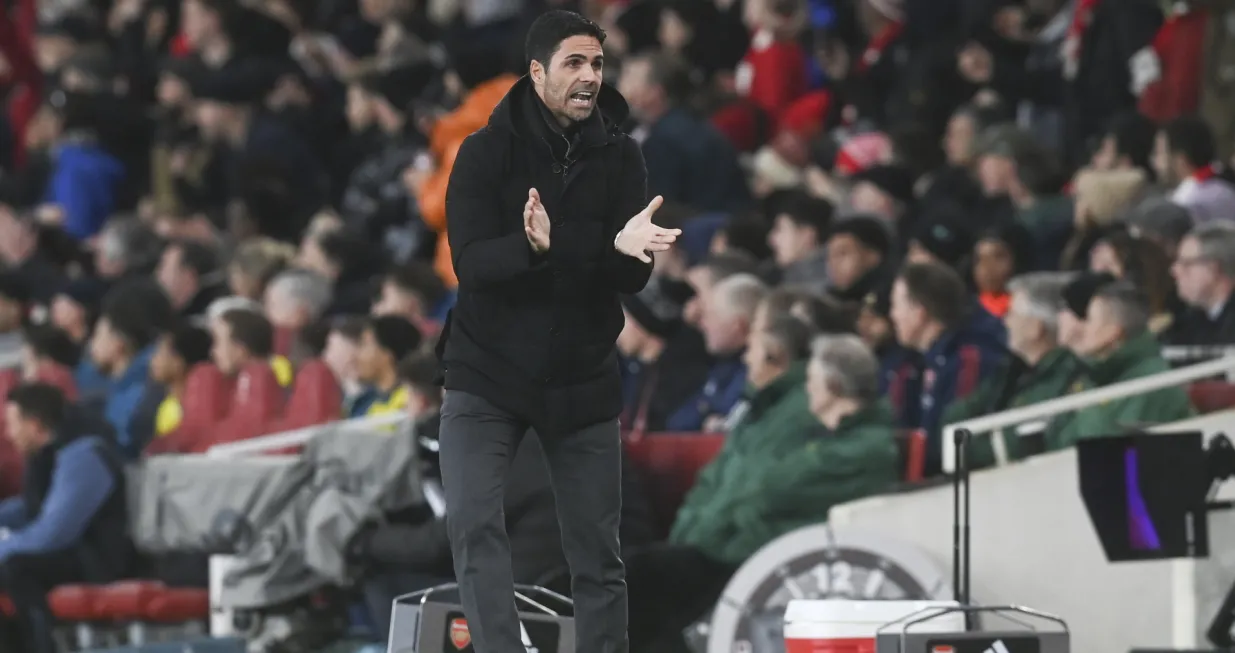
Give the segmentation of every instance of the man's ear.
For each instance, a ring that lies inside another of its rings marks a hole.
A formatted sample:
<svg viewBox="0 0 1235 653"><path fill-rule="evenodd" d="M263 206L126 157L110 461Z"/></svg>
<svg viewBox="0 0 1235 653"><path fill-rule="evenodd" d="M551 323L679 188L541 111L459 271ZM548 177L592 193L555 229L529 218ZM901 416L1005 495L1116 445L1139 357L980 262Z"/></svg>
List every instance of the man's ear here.
<svg viewBox="0 0 1235 653"><path fill-rule="evenodd" d="M529 70L532 80L535 84L543 84L545 76L545 70L540 61L532 60L530 64Z"/></svg>

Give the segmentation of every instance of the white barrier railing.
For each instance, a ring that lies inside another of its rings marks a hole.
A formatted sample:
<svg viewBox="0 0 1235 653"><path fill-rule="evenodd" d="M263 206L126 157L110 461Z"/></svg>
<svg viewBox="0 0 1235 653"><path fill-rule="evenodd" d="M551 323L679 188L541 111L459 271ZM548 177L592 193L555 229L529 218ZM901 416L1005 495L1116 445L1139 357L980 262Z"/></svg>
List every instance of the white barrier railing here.
<svg viewBox="0 0 1235 653"><path fill-rule="evenodd" d="M957 429L966 429L976 435L995 432L1005 428L1014 427L1050 418L1062 413L1072 412L1089 407L1199 380L1235 372L1235 356L1230 356L1112 385L1065 396L1055 399L1005 411L948 425L943 429L942 440L943 467L946 472L953 472L955 448L954 435ZM991 437L991 441L998 465L1006 464L1008 460L1006 448L1002 437Z"/></svg>
<svg viewBox="0 0 1235 653"><path fill-rule="evenodd" d="M380 428L395 425L399 425L409 419L405 412L400 411L391 413L356 418L326 423L234 442L216 445L207 450L206 456L213 458L232 458L262 454L263 452L304 445L316 434L325 429L341 426L352 428Z"/></svg>

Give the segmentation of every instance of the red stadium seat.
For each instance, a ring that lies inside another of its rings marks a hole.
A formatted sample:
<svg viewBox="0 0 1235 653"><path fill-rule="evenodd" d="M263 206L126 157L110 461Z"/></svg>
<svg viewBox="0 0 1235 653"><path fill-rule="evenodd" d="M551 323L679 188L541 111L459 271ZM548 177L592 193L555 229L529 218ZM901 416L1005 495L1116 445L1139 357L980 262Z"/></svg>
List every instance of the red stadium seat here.
<svg viewBox="0 0 1235 653"><path fill-rule="evenodd" d="M714 459L724 445L725 438L724 434L700 433L655 433L628 440L624 446L632 461L644 476L645 487L661 532L667 533L687 493L693 485L700 470Z"/></svg>
<svg viewBox="0 0 1235 653"><path fill-rule="evenodd" d="M97 620L103 620L119 622L134 622L144 620L151 604L161 593L164 589L161 583L142 580L130 580L95 588L95 608L98 615Z"/></svg>
<svg viewBox="0 0 1235 653"><path fill-rule="evenodd" d="M42 363L35 372L37 380L54 386L60 389L70 401L75 401L78 396L76 384L72 370L65 366L53 363Z"/></svg>
<svg viewBox="0 0 1235 653"><path fill-rule="evenodd" d="M173 624L208 619L210 610L208 591L203 589L183 588L162 588L147 605L144 617L149 622L164 624Z"/></svg>
<svg viewBox="0 0 1235 653"><path fill-rule="evenodd" d="M919 428L915 430L899 431L896 434L897 445L902 463L902 480L908 483L914 483L921 482L925 476L925 467L927 440L925 432Z"/></svg>
<svg viewBox="0 0 1235 653"><path fill-rule="evenodd" d="M88 622L106 620L101 611L100 587L89 585L63 585L52 590L48 596L48 604L52 613L58 620L66 622Z"/></svg>
<svg viewBox="0 0 1235 653"><path fill-rule="evenodd" d="M1235 384L1224 381L1214 380L1192 382L1188 389L1191 402L1198 412L1205 414L1235 408Z"/></svg>

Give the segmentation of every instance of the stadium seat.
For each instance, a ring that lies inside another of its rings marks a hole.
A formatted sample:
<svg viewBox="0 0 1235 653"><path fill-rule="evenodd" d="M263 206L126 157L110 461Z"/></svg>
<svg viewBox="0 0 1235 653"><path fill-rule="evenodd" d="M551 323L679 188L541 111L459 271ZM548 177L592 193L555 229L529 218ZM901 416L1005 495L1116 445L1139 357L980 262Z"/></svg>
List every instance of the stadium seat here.
<svg viewBox="0 0 1235 653"><path fill-rule="evenodd" d="M60 586L51 591L48 597L48 604L53 615L59 620L65 622L92 622L104 620L101 609L102 605L100 599L100 586L74 584Z"/></svg>
<svg viewBox="0 0 1235 653"><path fill-rule="evenodd" d="M65 366L53 363L42 363L35 372L36 379L41 382L49 384L60 389L70 401L75 401L78 396L77 389L72 370Z"/></svg>
<svg viewBox="0 0 1235 653"><path fill-rule="evenodd" d="M902 480L907 483L918 483L924 479L927 440L925 432L921 429L897 431L896 436L896 442L901 463Z"/></svg>
<svg viewBox="0 0 1235 653"><path fill-rule="evenodd" d="M705 433L654 433L642 437L632 438L625 443L626 450L632 461L644 476L645 486L660 533L667 534L677 512L700 470L715 458L725 443L725 434Z"/></svg>
<svg viewBox="0 0 1235 653"><path fill-rule="evenodd" d="M1188 389L1191 402L1198 412L1205 414L1235 408L1235 384L1224 381L1214 380L1205 380L1192 383Z"/></svg>
<svg viewBox="0 0 1235 653"><path fill-rule="evenodd" d="M160 624L173 624L205 619L209 618L209 594L207 590L191 588L163 588L152 597L146 607L145 620Z"/></svg>

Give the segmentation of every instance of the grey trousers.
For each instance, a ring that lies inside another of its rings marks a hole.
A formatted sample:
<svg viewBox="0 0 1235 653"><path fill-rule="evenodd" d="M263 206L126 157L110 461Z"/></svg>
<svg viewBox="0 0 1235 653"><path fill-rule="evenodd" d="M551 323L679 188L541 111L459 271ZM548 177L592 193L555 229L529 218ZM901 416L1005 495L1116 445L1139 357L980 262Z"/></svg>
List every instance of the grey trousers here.
<svg viewBox="0 0 1235 653"><path fill-rule="evenodd" d="M531 425L476 395L448 389L442 409L439 453L447 506L447 521L457 579L475 653L525 653L514 598L512 566L503 507L505 477L517 446ZM621 507L621 446L618 422L614 419L557 438L540 437L555 497L564 553L571 571L577 653L624 653L628 652L625 570L619 554L619 531Z"/></svg>

